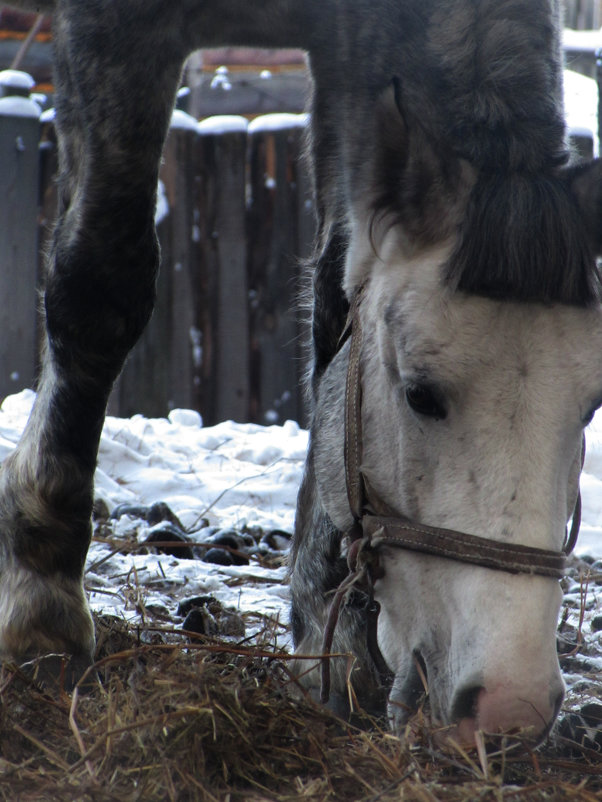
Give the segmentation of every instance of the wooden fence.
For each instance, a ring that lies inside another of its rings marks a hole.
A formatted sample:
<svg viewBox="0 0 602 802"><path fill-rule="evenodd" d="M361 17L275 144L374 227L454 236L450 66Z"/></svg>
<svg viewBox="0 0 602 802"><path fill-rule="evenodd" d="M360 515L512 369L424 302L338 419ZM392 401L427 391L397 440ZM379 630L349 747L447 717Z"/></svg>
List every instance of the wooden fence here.
<svg viewBox="0 0 602 802"><path fill-rule="evenodd" d="M167 139L161 171L157 217L162 259L155 312L143 336L129 358L109 401L110 414L161 416L177 406L198 409L207 423L229 418L240 421L281 422L288 418L306 422L301 384L305 368L306 334L296 306L303 258L309 256L314 226L309 180L300 155L306 118L302 115L265 115L248 124L244 117L215 117L199 123L177 110ZM3 117L0 99L0 298L0 397L33 385L37 366L40 323L34 311L43 268L41 254L48 245L56 204L55 184L56 148L53 124L13 113Z"/></svg>
<svg viewBox="0 0 602 802"><path fill-rule="evenodd" d="M164 153L160 178L158 229L162 252L156 309L151 321L117 381L109 403L111 414L161 416L177 406L198 409L207 424L228 418L240 421L282 422L289 417L306 424L302 385L306 368L307 328L297 310L303 259L309 255L314 231L314 218L308 176L300 155L306 118L295 114L265 115L248 124L244 117L212 117L200 123L176 110ZM40 321L37 311L44 253L49 242L56 206L56 143L52 121L39 120L39 108L27 97L0 97L0 381L0 398L34 384L39 363ZM578 143L585 155L591 154L592 140L587 138Z"/></svg>
<svg viewBox="0 0 602 802"><path fill-rule="evenodd" d="M39 109L29 98L0 98L0 356L0 397L33 385L36 368L38 339L37 332L38 320L36 312L37 303L36 288L38 284L38 192L40 169L39 146L40 130Z"/></svg>

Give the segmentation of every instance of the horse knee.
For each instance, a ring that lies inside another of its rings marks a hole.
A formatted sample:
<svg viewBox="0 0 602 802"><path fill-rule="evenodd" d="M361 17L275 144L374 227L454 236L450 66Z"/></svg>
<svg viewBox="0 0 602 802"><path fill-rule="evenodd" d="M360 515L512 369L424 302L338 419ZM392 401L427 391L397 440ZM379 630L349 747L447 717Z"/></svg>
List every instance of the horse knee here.
<svg viewBox="0 0 602 802"><path fill-rule="evenodd" d="M155 298L155 284L159 261L159 250L151 219L135 239L135 248L131 245L125 220L121 231L105 231L91 237L69 235L66 244L59 230L49 265L44 299L48 340L53 360L64 370L78 368L100 385L113 381L129 351L137 341L151 315Z"/></svg>

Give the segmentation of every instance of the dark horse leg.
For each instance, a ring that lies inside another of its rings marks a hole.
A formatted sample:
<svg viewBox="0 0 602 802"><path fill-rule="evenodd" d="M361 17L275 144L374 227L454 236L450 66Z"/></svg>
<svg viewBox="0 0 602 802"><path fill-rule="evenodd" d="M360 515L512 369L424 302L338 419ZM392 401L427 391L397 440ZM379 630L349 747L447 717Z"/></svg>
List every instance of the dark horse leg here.
<svg viewBox="0 0 602 802"><path fill-rule="evenodd" d="M83 569L90 538L94 472L107 399L126 356L143 329L152 311L159 257L154 227L155 198L159 163L183 61L194 48L221 44L319 49L324 21L335 7L331 0L122 0L57 0L54 19L57 123L60 147L59 218L49 259L44 303L47 333L44 364L34 408L21 441L0 472L0 659L23 660L41 654L68 653L81 663L89 662L94 646L93 625L83 590Z"/></svg>
<svg viewBox="0 0 602 802"><path fill-rule="evenodd" d="M0 478L0 657L20 660L47 652L66 652L86 662L94 649L94 632L83 589L83 567L90 539L94 468L108 395L126 357L152 312L159 257L153 221L159 161L185 53L175 31L172 3L151 1L132 3L104 2L62 3L55 19L57 122L60 139L60 215L48 264L45 298L47 336L43 370L34 409L18 448L3 465Z"/></svg>

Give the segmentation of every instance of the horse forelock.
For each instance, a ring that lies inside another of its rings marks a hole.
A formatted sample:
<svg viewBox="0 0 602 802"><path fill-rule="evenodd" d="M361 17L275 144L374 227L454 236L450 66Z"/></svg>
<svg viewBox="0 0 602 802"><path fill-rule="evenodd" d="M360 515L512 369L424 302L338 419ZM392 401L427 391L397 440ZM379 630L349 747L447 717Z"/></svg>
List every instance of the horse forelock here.
<svg viewBox="0 0 602 802"><path fill-rule="evenodd" d="M485 174L480 175L470 195L455 247L447 264L446 279L454 288L469 293L505 300L566 304L583 306L598 302L602 296L602 279L578 205L567 184L559 173L529 175L516 173L507 175Z"/></svg>
<svg viewBox="0 0 602 802"><path fill-rule="evenodd" d="M584 215L570 185L570 170L555 169L548 172L478 173L471 188L459 172L448 169L447 175L422 173L422 184L407 181L408 172L398 182L397 189L391 188L394 178L372 207L368 229L373 253L379 255L386 232L396 226L403 232L413 252L429 249L441 242L455 240L443 275L448 286L464 292L502 300L587 306L602 300L602 277Z"/></svg>

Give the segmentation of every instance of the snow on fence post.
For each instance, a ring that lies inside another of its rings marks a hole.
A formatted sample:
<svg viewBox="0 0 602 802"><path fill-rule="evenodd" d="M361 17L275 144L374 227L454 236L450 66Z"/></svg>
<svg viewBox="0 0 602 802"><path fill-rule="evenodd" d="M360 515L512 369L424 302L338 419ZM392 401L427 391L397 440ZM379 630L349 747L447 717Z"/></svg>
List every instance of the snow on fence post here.
<svg viewBox="0 0 602 802"><path fill-rule="evenodd" d="M37 229L38 219L40 108L33 100L23 96L5 96L0 99L0 332L0 398L33 385L37 349L36 296L38 253Z"/></svg>
<svg viewBox="0 0 602 802"><path fill-rule="evenodd" d="M207 423L228 419L244 422L249 420L249 330L246 231L246 177L247 121L243 116L227 115L207 118L199 123L198 162L203 165L201 178L196 187L197 214L196 229L200 251L201 285L201 319L198 333L201 364L201 411Z"/></svg>
<svg viewBox="0 0 602 802"><path fill-rule="evenodd" d="M305 421L301 387L304 371L303 327L299 320L298 306L299 282L301 270L300 257L307 256L308 238L307 181L300 158L302 136L307 120L306 115L272 114L257 118L249 125L249 152L250 200L248 214L248 263L251 304L251 386L252 398L251 417L259 423L281 423L288 418Z"/></svg>

